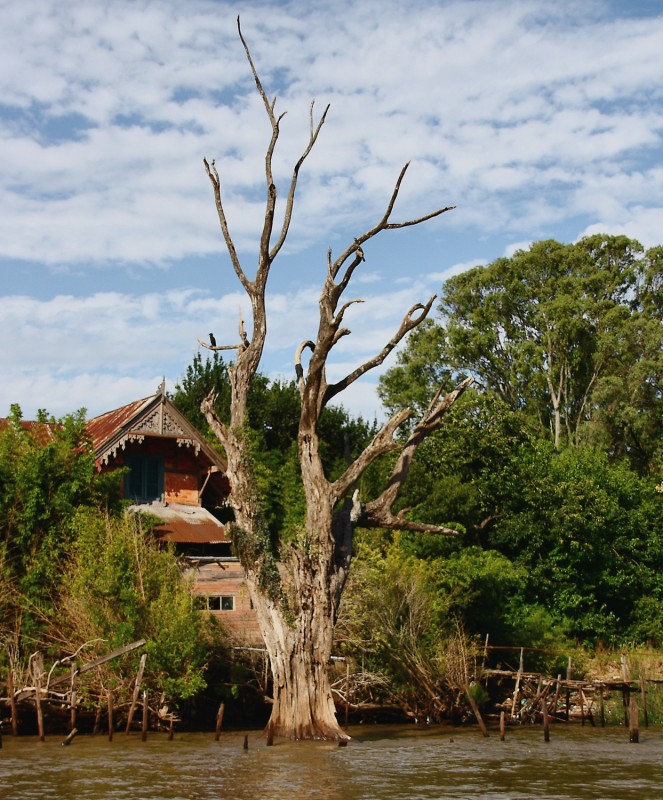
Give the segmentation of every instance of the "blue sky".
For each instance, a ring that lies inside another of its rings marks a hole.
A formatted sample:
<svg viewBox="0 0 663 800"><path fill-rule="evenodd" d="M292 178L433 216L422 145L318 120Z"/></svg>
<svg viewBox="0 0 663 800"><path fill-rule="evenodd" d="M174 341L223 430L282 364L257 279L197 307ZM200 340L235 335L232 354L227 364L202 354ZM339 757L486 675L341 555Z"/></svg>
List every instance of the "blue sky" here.
<svg viewBox="0 0 663 800"><path fill-rule="evenodd" d="M58 416L85 406L91 416L155 392L163 376L171 389L210 330L220 343L235 342L239 310L246 305L226 257L202 157L217 159L231 230L247 272L251 272L260 230L264 153L271 132L235 30L237 13L267 91L285 115L276 161L276 178L283 197L292 167L306 143L310 100L321 110L331 103L328 121L304 168L289 243L272 270L269 306L269 336L262 370L272 377L292 377L293 352L301 340L315 338L317 299L325 273L327 248L338 252L380 218L401 165L412 162L394 217L404 220L453 203L458 208L423 226L390 233L366 247L366 262L347 295L365 300L347 313L352 335L340 341L328 373L336 380L381 349L409 307L437 292L446 277L547 237L570 242L590 232L626 233L648 247L663 243L663 56L663 6L662 2L487 0L409 2L325 0L287 3L209 1L0 0L0 267L3 276L0 300L0 416L16 401L29 419L41 407ZM351 411L371 416L378 411L373 372L339 398Z"/></svg>

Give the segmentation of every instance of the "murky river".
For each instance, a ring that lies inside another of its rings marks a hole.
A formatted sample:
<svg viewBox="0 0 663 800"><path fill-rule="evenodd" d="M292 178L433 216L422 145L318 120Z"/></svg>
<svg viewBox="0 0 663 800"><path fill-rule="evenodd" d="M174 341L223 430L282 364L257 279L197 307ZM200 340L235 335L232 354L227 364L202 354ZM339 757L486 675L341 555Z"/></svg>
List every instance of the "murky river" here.
<svg viewBox="0 0 663 800"><path fill-rule="evenodd" d="M117 799L146 800L300 800L377 800L462 799L515 800L522 798L628 800L663 799L663 729L640 730L640 744L629 744L627 731L620 729L597 729L558 725L551 728L551 741L545 744L540 726L507 731L507 740L501 743L497 731L485 740L476 729L357 727L349 732L356 738L345 748L326 743L292 743L279 741L269 748L257 732L249 732L249 750L243 750L244 733L228 732L216 743L212 734L179 734L172 742L164 735L152 734L144 744L138 736L116 735L111 744L105 737L77 737L69 747L62 747L58 736L41 743L26 737L14 740L6 734L0 756L0 799L5 800Z"/></svg>

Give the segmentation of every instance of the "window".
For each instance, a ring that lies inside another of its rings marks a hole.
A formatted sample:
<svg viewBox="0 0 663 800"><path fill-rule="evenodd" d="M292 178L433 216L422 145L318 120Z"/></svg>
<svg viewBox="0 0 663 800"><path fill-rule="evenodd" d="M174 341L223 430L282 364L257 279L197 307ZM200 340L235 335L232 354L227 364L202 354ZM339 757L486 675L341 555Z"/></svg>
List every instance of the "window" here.
<svg viewBox="0 0 663 800"><path fill-rule="evenodd" d="M222 595L220 596L202 596L199 598L200 606L203 610L216 611L235 611L234 595Z"/></svg>
<svg viewBox="0 0 663 800"><path fill-rule="evenodd" d="M126 454L125 464L131 470L125 479L125 497L138 502L149 502L164 498L164 465L163 458L155 456L136 454Z"/></svg>

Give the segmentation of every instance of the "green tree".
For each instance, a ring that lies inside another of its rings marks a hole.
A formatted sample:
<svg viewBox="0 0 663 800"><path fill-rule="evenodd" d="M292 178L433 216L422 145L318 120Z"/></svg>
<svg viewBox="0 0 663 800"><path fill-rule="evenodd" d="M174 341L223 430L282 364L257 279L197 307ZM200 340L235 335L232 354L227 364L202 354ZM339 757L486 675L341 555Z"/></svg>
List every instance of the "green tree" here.
<svg viewBox="0 0 663 800"><path fill-rule="evenodd" d="M191 584L182 574L181 567L174 553L158 545L137 516L108 517L86 509L77 514L72 526L75 536L70 559L63 583L67 588L61 600L59 627L61 636L74 651L84 641L98 641L97 653L107 652L141 638L146 638L147 663L145 681L152 689L164 693L172 700L186 700L198 694L206 685L204 674L212 647L218 640L217 627L196 606ZM109 665L112 683L126 689L135 671L134 654L123 665Z"/></svg>
<svg viewBox="0 0 663 800"><path fill-rule="evenodd" d="M661 599L663 587L663 495L656 493L653 479L638 476L625 461L613 462L602 452L588 446L582 446L555 453L550 444L540 443L535 447L522 452L523 472L528 477L505 504L502 514L490 531L488 543L526 569L527 579L524 601L547 608L574 635L588 642L606 641L618 644L634 630L647 639L656 639L659 623L653 621L651 630L646 631L647 620L642 618L643 598Z"/></svg>
<svg viewBox="0 0 663 800"><path fill-rule="evenodd" d="M37 423L23 423L20 407L14 405L0 432L0 560L6 585L12 587L12 611L5 608L12 625L18 624L23 632L35 637L43 625L61 583L63 566L73 542L71 522L78 509L84 507L99 509L112 507L119 496L119 476L99 475L95 467L94 456L85 429L84 411L55 420L42 412Z"/></svg>
<svg viewBox="0 0 663 800"><path fill-rule="evenodd" d="M570 246L551 241L536 242L531 248L451 278L444 286L439 308L443 320L423 335L412 336L397 365L380 382L383 400L391 409L409 403L422 404L435 382L451 371L473 374L479 386L525 414L552 438L557 450L566 443L574 445L591 437L616 454L627 454L641 471L657 467L663 430L663 401L660 390L663 371L661 304L661 251L657 247L643 255L640 243L622 236L595 235Z"/></svg>

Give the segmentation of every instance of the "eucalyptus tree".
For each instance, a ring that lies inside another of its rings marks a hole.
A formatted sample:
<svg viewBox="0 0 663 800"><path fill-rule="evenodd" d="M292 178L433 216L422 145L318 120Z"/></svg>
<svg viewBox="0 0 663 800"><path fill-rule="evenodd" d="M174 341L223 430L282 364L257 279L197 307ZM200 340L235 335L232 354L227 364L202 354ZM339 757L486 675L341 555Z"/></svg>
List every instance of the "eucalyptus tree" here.
<svg viewBox="0 0 663 800"><path fill-rule="evenodd" d="M399 364L381 380L381 395L390 408L430 396L432 375L470 374L476 378L479 387L492 392L547 430L557 450L565 443L575 445L588 437L617 454L627 453L645 470L655 459L656 442L661 433L662 331L660 312L661 255L658 247L644 254L641 244L625 237L598 234L567 245L550 240L535 243L528 249L457 275L445 282L439 307L440 321L423 336L417 330L399 356Z"/></svg>
<svg viewBox="0 0 663 800"><path fill-rule="evenodd" d="M388 354L425 319L433 304L434 296L408 310L396 332L380 351L337 382L327 382L326 363L336 344L351 332L343 324L347 309L358 300L342 300L355 272L365 260L362 245L384 232L418 225L451 209L446 206L409 221L393 221L393 212L408 165L400 171L385 210L374 225L356 237L335 259L329 249L319 304L319 320L316 340L305 339L295 352L295 371L300 399L297 444L306 509L300 526L279 530L267 528L256 487L247 430L248 400L252 382L256 379L267 335L266 293L271 267L284 246L291 224L300 169L316 144L330 107L315 120L311 103L309 141L295 164L285 198L282 220L277 223L277 193L272 166L283 118L265 92L238 22L239 37L272 131L265 155L265 212L254 277L245 270L234 243L225 212L219 168L214 161L203 163L212 187L220 226L235 274L252 307L250 334L240 319L238 343L217 345L198 340L210 350L234 350L234 361L227 367L231 390L227 417L218 410L214 391L203 400L201 408L226 453L231 490L230 501L234 514L232 535L270 659L273 681L273 702L268 734L299 738L348 738L337 723L327 667L332 653L333 630L352 557L354 531L357 525L451 533L446 527L415 522L391 510L421 440L442 424L443 417L469 381L443 396L440 390L404 440L397 437L397 432L414 414L409 408L398 411L375 434L369 443L333 481L326 473L321 455L320 421L325 407L364 374L383 363ZM363 502L355 488L360 477L380 456L396 452L394 468L383 491ZM302 355L309 349L311 355L305 365Z"/></svg>

